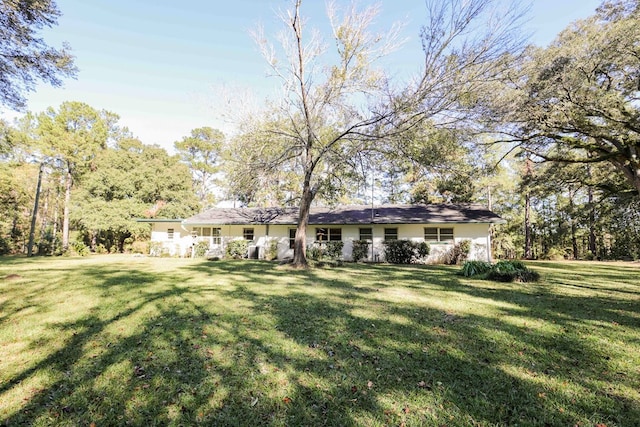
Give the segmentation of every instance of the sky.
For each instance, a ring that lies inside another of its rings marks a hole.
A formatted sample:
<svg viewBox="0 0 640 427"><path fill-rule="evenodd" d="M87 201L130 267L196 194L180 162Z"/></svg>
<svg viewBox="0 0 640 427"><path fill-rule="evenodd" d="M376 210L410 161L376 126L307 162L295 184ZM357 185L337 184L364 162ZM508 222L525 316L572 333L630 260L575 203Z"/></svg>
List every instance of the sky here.
<svg viewBox="0 0 640 427"><path fill-rule="evenodd" d="M230 94L241 100L248 98L257 102L273 94L277 85L276 79L267 75L267 65L250 34L261 25L269 38L281 29L276 13L291 4L291 0L193 0L186 2L171 0L56 0L62 14L57 26L43 32L46 43L58 47L65 41L70 44L79 72L75 80L67 79L61 89L39 84L34 92L28 93L28 110L37 113L52 107L57 108L63 101L82 101L97 109L104 109L120 115L120 124L126 126L145 144L158 144L173 153L173 143L188 135L192 129L209 125L229 134L234 128L226 117L225 109L238 107L223 103ZM572 22L593 14L601 0L533 0L523 31L531 33L531 43L545 47L559 32ZM426 14L423 0L380 0L381 11L376 25L384 29L399 21L404 24L403 35L408 41L394 54L393 63L400 68L419 68L421 51L418 32ZM325 0L307 0L303 5L303 12L309 19L309 26L326 26ZM20 114L1 108L0 118L11 120ZM338 0L338 4L346 4L348 0ZM373 3L360 0L359 5Z"/></svg>

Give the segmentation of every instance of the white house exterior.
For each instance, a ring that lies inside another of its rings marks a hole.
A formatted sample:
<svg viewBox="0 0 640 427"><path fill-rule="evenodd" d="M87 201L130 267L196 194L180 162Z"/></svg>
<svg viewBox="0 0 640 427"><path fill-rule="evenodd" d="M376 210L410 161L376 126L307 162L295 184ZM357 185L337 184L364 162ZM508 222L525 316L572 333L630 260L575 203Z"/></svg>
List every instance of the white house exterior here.
<svg viewBox="0 0 640 427"><path fill-rule="evenodd" d="M470 259L491 261L490 226L505 221L481 205L399 205L312 207L307 230L307 244L322 241L343 241L343 259L350 261L354 240L367 240L372 242L367 261L384 261L383 241L391 239L404 239L429 243L431 250L427 262L436 260L453 247L455 243L465 240L471 241ZM208 243L210 253L224 254L224 249L229 241L239 239L249 240L249 257L264 259L273 242L277 242L277 259L293 258L293 243L297 222L298 208L214 208L183 220L140 220L151 224L152 251L163 251L169 255L188 256L196 243L203 241Z"/></svg>

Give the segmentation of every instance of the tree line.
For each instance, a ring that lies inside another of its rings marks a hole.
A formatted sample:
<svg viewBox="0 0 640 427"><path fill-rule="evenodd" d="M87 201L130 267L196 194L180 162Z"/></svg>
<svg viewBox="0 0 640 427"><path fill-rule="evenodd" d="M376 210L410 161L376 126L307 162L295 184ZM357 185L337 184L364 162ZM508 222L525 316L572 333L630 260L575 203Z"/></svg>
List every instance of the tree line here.
<svg viewBox="0 0 640 427"><path fill-rule="evenodd" d="M259 114L245 114L232 136L206 126L175 142L175 155L135 139L115 114L72 101L40 113L28 113L16 123L1 123L0 202L0 252L51 253L68 251L73 230L76 240L96 251L123 251L147 237L148 228L134 220L141 217L178 218L189 216L225 197L244 205L299 206L294 264L306 265L306 228L311 204L370 203L373 196L380 203L483 203L507 219L507 224L493 229L494 255L506 258L640 258L640 150L638 100L640 90L639 5L637 0L604 1L592 17L572 23L547 47L530 46L520 35L524 11L514 6L496 16L492 0L426 1L427 19L420 32L423 49L419 72L400 82L380 66L380 60L400 45L396 26L379 32L372 27L380 10L374 6L328 9L334 50L305 25L303 2L296 0L281 16L284 30L274 39L256 30L255 37L275 77L282 83L282 96L267 103Z"/></svg>

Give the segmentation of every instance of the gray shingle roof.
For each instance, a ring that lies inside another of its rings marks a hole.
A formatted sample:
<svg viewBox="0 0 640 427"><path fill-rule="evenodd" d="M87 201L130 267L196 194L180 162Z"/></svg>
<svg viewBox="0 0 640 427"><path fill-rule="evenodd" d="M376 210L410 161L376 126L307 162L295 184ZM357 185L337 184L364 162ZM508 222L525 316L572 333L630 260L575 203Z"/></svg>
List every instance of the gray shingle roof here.
<svg viewBox="0 0 640 427"><path fill-rule="evenodd" d="M434 223L504 223L505 221L493 212L478 204L450 205L440 204L430 205L380 205L372 207L364 205L357 205L326 207L311 207L309 223L313 225L340 225ZM268 224L296 225L298 216L298 208L213 208L184 220L185 225L233 225Z"/></svg>

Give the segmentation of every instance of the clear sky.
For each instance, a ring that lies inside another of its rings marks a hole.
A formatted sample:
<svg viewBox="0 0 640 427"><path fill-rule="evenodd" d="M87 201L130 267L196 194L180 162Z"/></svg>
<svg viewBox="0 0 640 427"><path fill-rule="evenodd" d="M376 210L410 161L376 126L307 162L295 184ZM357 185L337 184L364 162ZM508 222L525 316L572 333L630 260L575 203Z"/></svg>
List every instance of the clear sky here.
<svg viewBox="0 0 640 427"><path fill-rule="evenodd" d="M275 13L291 4L290 0L194 0L187 2L170 0L56 0L63 15L55 28L45 31L45 41L56 47L66 40L71 45L79 71L77 80L67 80L61 89L39 84L36 92L28 94L28 110L35 112L44 111L48 106L57 107L64 101L82 101L98 109L105 109L121 115L120 123L126 126L146 144L158 144L172 151L173 142L189 134L189 130L208 125L228 132L230 125L221 120L220 89L252 91L259 99L268 96L276 81L266 76L266 65L250 35L250 31L260 23L264 26L268 36L280 28ZM526 30L532 33L531 43L545 46L564 28L573 21L593 14L601 0L533 0ZM384 26L400 20L405 23L404 32L409 41L395 56L406 65L415 61L416 69L420 66L418 30L425 17L424 0L382 0L378 25ZM302 9L310 18L310 25L326 23L325 0L306 0ZM9 119L17 115L13 112L1 110L0 117ZM371 2L359 0L362 6Z"/></svg>

